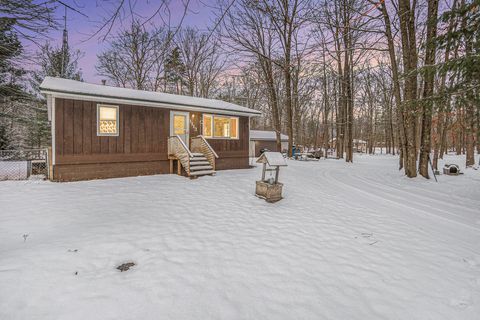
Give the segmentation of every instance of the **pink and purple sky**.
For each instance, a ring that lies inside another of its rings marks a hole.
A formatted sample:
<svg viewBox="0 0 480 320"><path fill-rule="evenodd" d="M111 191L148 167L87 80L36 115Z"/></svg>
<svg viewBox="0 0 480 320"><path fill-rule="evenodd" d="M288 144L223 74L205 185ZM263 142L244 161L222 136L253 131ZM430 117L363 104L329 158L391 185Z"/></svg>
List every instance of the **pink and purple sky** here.
<svg viewBox="0 0 480 320"><path fill-rule="evenodd" d="M108 16L114 6L120 2L116 0L62 0L64 2L88 16L87 18L75 12L68 10L67 17L67 26L70 46L83 52L83 56L79 62L79 67L82 69L83 77L86 82L101 83L101 77L97 75L95 68L97 60L97 54L101 52L108 46L108 40L125 25L128 25L131 20L131 15L128 13L123 14L122 19L116 22L111 31L107 37L106 41L103 41L104 32L92 37L93 34L98 30L102 20ZM195 27L201 30L205 30L212 25L215 17L214 10L208 3L214 4L214 1L204 0L191 0L188 7L188 11L181 26L190 26ZM148 18L157 10L159 1L151 1L143 0L139 1L131 0L131 4L135 4L134 11L137 17L144 20ZM171 15L171 24L173 27L178 26L180 19L184 12L184 1L178 0L171 0L169 4ZM49 42L60 45L62 37L62 26L57 30L52 30L49 34ZM63 26L64 7L59 5L55 13L56 17ZM155 16L150 22L160 26L163 24L159 16ZM28 49L35 51L36 49L27 44ZM128 1L124 1L127 2L124 8L128 8Z"/></svg>

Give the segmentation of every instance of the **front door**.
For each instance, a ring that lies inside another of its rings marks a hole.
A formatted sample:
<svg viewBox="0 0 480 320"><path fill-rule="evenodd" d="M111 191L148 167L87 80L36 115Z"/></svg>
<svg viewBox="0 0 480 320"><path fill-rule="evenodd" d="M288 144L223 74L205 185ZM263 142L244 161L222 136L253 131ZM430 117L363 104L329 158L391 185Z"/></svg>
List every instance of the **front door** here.
<svg viewBox="0 0 480 320"><path fill-rule="evenodd" d="M174 136L178 135L185 143L188 148L189 146L189 112L170 111L170 136Z"/></svg>

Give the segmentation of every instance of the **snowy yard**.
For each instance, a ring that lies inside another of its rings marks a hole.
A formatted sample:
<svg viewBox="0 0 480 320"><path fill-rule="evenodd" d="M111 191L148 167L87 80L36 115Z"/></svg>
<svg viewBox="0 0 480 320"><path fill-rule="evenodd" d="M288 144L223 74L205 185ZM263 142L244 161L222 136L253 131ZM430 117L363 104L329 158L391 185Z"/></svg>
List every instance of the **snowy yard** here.
<svg viewBox="0 0 480 320"><path fill-rule="evenodd" d="M285 183L283 200L272 205L254 196L254 181L260 177L260 169L223 171L214 176L192 180L174 175L163 175L70 183L53 183L40 181L0 182L0 319L370 319L480 319L480 171L470 170L458 177L441 176L438 183L420 178L409 180L396 170L397 158L386 156L356 156L354 165L332 159L315 162L289 162L289 167L281 169L280 180ZM120 272L115 266L131 260L137 264L128 271ZM464 158L450 157L449 161L464 164Z"/></svg>

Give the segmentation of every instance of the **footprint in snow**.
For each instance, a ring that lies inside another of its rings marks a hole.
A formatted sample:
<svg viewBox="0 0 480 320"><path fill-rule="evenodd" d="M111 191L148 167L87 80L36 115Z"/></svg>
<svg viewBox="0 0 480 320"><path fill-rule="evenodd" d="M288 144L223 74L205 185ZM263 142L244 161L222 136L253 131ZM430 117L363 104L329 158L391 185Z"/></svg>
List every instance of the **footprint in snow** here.
<svg viewBox="0 0 480 320"><path fill-rule="evenodd" d="M365 244L372 245L376 244L379 241L377 240L376 240L373 234L374 233L362 233L358 236L355 236L355 239L357 239L361 241L361 242Z"/></svg>
<svg viewBox="0 0 480 320"><path fill-rule="evenodd" d="M450 299L450 304L451 306L459 308L464 309L468 307L472 304L471 298L465 296L465 297L454 298Z"/></svg>
<svg viewBox="0 0 480 320"><path fill-rule="evenodd" d="M466 257L468 258L463 258L463 261L469 265L471 268L476 267L480 265L480 259L475 257Z"/></svg>

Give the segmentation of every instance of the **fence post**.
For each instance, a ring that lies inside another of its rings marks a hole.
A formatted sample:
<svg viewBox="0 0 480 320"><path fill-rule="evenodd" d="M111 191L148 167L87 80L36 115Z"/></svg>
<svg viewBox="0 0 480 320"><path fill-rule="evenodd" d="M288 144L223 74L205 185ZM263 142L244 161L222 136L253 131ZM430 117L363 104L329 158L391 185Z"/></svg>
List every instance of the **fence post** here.
<svg viewBox="0 0 480 320"><path fill-rule="evenodd" d="M53 172L52 155L52 147L48 147L46 151L47 151L47 167L48 173L47 171L47 176L50 181L53 181Z"/></svg>

